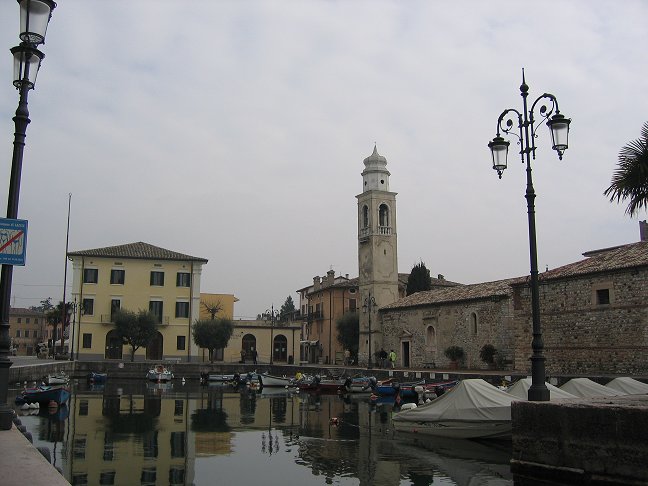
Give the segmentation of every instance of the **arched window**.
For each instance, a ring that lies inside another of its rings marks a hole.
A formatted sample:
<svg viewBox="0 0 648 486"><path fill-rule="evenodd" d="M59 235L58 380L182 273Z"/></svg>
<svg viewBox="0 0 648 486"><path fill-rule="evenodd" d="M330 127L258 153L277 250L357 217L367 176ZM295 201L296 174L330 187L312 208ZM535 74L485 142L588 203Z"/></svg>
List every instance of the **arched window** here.
<svg viewBox="0 0 648 486"><path fill-rule="evenodd" d="M254 335L250 334L245 334L242 339L242 348L245 352L245 359L252 359L252 351L256 349L256 339Z"/></svg>
<svg viewBox="0 0 648 486"><path fill-rule="evenodd" d="M429 349L436 349L436 331L434 327L432 326L428 326L426 330L426 347Z"/></svg>
<svg viewBox="0 0 648 486"><path fill-rule="evenodd" d="M105 355L106 359L122 359L123 347L123 343L122 339L119 335L116 330L112 330L107 333L106 340L106 351Z"/></svg>
<svg viewBox="0 0 648 486"><path fill-rule="evenodd" d="M156 332L155 336L149 343L146 348L146 360L161 360L163 356L163 337L160 332Z"/></svg>
<svg viewBox="0 0 648 486"><path fill-rule="evenodd" d="M282 335L278 335L274 337L273 350L273 361L278 362L276 361L283 362L287 362L287 356L288 358L287 349L287 338Z"/></svg>
<svg viewBox="0 0 648 486"><path fill-rule="evenodd" d="M362 209L362 227L364 228L368 228L369 226L369 209L367 205L364 205Z"/></svg>
<svg viewBox="0 0 648 486"><path fill-rule="evenodd" d="M476 335L477 334L478 326L478 322L477 315L474 311L471 315L471 331L473 335Z"/></svg>
<svg viewBox="0 0 648 486"><path fill-rule="evenodd" d="M385 204L381 204L379 208L379 226L384 227L388 227L390 226L389 217L389 209L387 205Z"/></svg>

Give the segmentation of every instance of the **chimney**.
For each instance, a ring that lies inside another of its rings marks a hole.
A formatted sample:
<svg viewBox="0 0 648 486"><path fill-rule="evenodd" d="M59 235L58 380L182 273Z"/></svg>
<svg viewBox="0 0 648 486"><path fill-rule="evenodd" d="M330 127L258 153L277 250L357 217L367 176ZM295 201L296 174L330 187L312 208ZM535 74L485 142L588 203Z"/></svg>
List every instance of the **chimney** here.
<svg viewBox="0 0 648 486"><path fill-rule="evenodd" d="M438 274L438 280L444 280L444 275L440 274Z"/></svg>
<svg viewBox="0 0 648 486"><path fill-rule="evenodd" d="M335 271L333 270L329 270L327 273L327 285L329 285L329 286L334 284L335 276Z"/></svg>
<svg viewBox="0 0 648 486"><path fill-rule="evenodd" d="M315 276L313 279L313 283L314 291L316 291L320 289L320 278L319 276Z"/></svg>
<svg viewBox="0 0 648 486"><path fill-rule="evenodd" d="M640 241L648 241L648 225L646 221L646 220L639 222L640 230Z"/></svg>

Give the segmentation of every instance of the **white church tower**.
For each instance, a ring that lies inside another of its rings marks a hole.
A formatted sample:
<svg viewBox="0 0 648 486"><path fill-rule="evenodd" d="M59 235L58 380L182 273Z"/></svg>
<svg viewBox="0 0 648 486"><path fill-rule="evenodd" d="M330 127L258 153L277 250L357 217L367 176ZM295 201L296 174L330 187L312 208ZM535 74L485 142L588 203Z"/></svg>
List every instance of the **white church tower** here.
<svg viewBox="0 0 648 486"><path fill-rule="evenodd" d="M375 145L373 153L364 160L365 169L362 173L363 181L363 192L357 196L358 204L358 240L360 328L359 363L366 363L371 353L371 363L376 364L375 354L382 347L383 339L381 323L377 311L380 307L395 302L398 298L397 232L396 217L396 193L389 191L389 172L386 167L387 163L386 158L378 154Z"/></svg>

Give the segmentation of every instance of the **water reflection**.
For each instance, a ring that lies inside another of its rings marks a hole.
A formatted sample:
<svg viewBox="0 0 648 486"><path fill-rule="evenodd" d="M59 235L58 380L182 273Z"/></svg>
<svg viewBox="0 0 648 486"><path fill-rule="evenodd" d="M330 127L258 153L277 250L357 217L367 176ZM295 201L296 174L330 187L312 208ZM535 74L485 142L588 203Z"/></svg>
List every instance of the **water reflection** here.
<svg viewBox="0 0 648 486"><path fill-rule="evenodd" d="M225 385L201 386L175 383L162 387L136 382L108 382L103 386L91 388L80 383L73 391L69 406L50 414L46 410L34 416L31 411L19 411L37 446L46 445L71 484L169 484L174 485L231 484L290 484L419 485L448 484L452 485L513 484L509 469L510 445L499 446L466 441L433 440L395 433L391 426L392 403L371 404L367 397L297 394L280 390L235 390Z"/></svg>

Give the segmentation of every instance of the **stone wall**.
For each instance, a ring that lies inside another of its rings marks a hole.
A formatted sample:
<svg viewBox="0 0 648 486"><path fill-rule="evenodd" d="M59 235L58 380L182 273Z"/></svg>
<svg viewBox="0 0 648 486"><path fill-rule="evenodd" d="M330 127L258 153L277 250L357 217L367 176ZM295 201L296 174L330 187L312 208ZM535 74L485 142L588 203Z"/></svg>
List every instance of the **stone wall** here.
<svg viewBox="0 0 648 486"><path fill-rule="evenodd" d="M648 395L634 395L625 397L559 400L555 402L535 402L515 401L512 406L512 454L511 469L517 484L538 484L532 480L548 481L552 484L588 484L613 485L648 484L648 442L645 437L648 426Z"/></svg>
<svg viewBox="0 0 648 486"><path fill-rule="evenodd" d="M632 269L622 272L616 272L541 282L540 287L541 323L545 350L547 374L569 374L614 373L631 375L648 373L648 269ZM525 286L519 286L514 289L513 297L515 321L515 360L518 365L527 363L531 352L532 331L529 288ZM598 304L596 290L608 289L610 304ZM518 366L518 371L525 369Z"/></svg>
<svg viewBox="0 0 648 486"><path fill-rule="evenodd" d="M514 355L511 351L515 342L513 332L511 298L484 299L467 302L391 310L381 313L383 341L386 350L401 350L401 342L405 340L410 341L410 367L423 367L433 363L440 368L450 367L450 360L443 355L446 348L455 345L464 348L465 357L461 366L473 369L487 369L488 365L480 360L479 351L484 344L492 344L499 352L505 363L504 367L512 367Z"/></svg>

